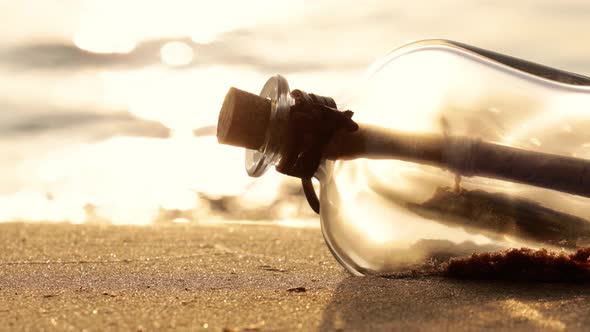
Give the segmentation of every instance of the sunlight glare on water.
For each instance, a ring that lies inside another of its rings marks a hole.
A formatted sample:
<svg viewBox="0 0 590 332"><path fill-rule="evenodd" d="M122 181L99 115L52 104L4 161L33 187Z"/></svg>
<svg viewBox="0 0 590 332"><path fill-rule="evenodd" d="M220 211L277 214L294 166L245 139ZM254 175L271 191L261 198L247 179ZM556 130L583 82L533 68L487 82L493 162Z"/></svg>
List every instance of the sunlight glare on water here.
<svg viewBox="0 0 590 332"><path fill-rule="evenodd" d="M127 53L133 50L139 41L151 38L190 36L195 43L206 43L213 42L219 34L239 28L249 27L255 24L269 23L296 15L301 8L301 1L268 1L264 0L244 1L220 0L212 2L208 1L176 0L167 1L117 0L85 0L80 3L80 11L77 30L74 34L73 40L78 47L91 52L100 53Z"/></svg>
<svg viewBox="0 0 590 332"><path fill-rule="evenodd" d="M184 43L180 42L167 42L160 50L160 55L163 63L173 66L182 66L187 65L191 63L193 59L193 52L192 48L188 45Z"/></svg>
<svg viewBox="0 0 590 332"><path fill-rule="evenodd" d="M55 198L49 199L42 193L22 192L6 202L4 212L17 208L15 214L0 215L1 219L13 219L22 214L30 220L64 220L83 221L83 206L89 202L98 207L97 213L103 217L118 223L150 223L160 207L168 209L191 209L199 207L195 192L205 192L214 197L222 195L241 195L253 181L243 172L243 165L234 161L243 158L243 151L217 145L215 138L173 137L169 139L124 138L111 139L101 143L76 146L57 151L52 151L37 159L27 161L26 166L28 175L26 186L32 188L43 188ZM276 196L278 181L269 180L258 183L260 195L248 195L251 201L267 202ZM37 208L23 214L34 201Z"/></svg>

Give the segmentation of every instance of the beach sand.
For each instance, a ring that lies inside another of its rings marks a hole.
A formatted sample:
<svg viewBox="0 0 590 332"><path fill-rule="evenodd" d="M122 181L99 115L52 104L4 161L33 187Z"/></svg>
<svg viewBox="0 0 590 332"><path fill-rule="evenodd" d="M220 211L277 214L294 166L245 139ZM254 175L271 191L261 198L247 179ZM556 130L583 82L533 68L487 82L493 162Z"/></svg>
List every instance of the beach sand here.
<svg viewBox="0 0 590 332"><path fill-rule="evenodd" d="M534 330L590 330L590 284L522 283L483 281L463 281L432 277L394 279L349 276L331 255L325 245L319 228L294 228L271 225L200 225L178 224L143 226L83 225L30 223L2 223L0 227L0 330L95 331L115 330L146 331L182 330L225 331L339 331L442 330L456 331L495 330L527 331Z"/></svg>

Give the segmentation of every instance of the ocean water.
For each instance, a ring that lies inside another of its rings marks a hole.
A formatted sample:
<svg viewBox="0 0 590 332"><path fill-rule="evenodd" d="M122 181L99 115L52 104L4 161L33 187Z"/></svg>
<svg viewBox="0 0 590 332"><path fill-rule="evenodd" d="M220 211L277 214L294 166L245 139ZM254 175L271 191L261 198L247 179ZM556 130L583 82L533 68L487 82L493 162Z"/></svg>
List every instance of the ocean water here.
<svg viewBox="0 0 590 332"><path fill-rule="evenodd" d="M0 220L95 222L145 224L153 222L222 219L290 219L314 217L303 201L296 181L272 172L256 180L247 177L243 168L243 151L218 145L212 135L223 96L231 85L257 93L269 76L279 72L288 78L291 87L339 98L373 61L397 45L417 39L442 38L455 40L581 74L590 75L590 3L586 1L406 1L156 1L118 0L73 1L0 0L0 106Z"/></svg>

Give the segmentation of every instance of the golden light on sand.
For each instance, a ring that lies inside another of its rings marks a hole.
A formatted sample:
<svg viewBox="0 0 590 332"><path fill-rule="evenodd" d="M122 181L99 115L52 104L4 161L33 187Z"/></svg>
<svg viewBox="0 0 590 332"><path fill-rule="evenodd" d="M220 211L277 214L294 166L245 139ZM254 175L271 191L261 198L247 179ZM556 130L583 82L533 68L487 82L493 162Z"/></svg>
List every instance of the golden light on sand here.
<svg viewBox="0 0 590 332"><path fill-rule="evenodd" d="M510 317L519 319L523 321L529 321L539 328L555 331L562 331L566 329L566 325L559 319L553 317L549 317L543 314L542 311L538 310L540 306L537 306L513 299L510 299L499 302L501 309L507 313Z"/></svg>

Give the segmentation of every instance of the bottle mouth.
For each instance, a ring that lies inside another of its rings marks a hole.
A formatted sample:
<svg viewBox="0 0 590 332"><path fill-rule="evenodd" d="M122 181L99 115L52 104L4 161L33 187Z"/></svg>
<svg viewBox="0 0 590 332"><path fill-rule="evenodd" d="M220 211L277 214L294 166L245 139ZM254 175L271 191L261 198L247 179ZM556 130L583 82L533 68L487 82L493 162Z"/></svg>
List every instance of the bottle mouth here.
<svg viewBox="0 0 590 332"><path fill-rule="evenodd" d="M340 112L333 98L306 93L300 90L290 91L287 80L282 75L275 75L268 79L258 96L232 87L225 98L219 116L217 131L218 143L246 148L245 167L250 177L261 177L273 164L278 172L301 179L304 192L313 210L319 213L319 203L311 182L322 162L325 148L337 131L344 130L350 132L356 131L359 127L352 119L353 112L349 111Z"/></svg>
<svg viewBox="0 0 590 332"><path fill-rule="evenodd" d="M268 79L259 96L232 87L226 96L221 109L217 129L217 138L220 143L246 148L245 168L249 176L258 177L264 174L270 166L275 165L278 172L303 179L311 179L319 167L323 158L324 148L338 130L357 131L358 125L351 119L354 112L348 111L341 112L332 98L304 92L300 90L290 91L287 80L279 74Z"/></svg>
<svg viewBox="0 0 590 332"><path fill-rule="evenodd" d="M245 167L249 176L254 177L260 177L273 165L279 161L281 156L280 151L287 129L289 118L289 111L293 103L287 79L281 75L277 74L269 78L263 87L259 95L261 98L269 99L271 103L268 126L260 131L264 131L264 139L262 145L257 149L246 149L245 158Z"/></svg>

